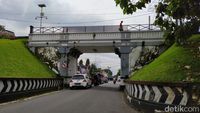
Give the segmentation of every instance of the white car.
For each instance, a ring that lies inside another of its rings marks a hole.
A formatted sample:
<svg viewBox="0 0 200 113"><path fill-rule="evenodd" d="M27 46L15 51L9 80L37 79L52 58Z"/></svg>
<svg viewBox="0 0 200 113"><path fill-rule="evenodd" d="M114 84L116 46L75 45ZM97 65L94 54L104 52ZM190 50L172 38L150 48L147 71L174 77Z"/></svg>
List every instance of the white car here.
<svg viewBox="0 0 200 113"><path fill-rule="evenodd" d="M74 87L82 87L87 88L92 87L92 82L88 76L86 75L88 74L76 74L73 76L72 77L69 83L70 90L71 89Z"/></svg>
<svg viewBox="0 0 200 113"><path fill-rule="evenodd" d="M121 89L123 89L124 86L125 88L124 77L118 76L117 81L116 81L120 88Z"/></svg>

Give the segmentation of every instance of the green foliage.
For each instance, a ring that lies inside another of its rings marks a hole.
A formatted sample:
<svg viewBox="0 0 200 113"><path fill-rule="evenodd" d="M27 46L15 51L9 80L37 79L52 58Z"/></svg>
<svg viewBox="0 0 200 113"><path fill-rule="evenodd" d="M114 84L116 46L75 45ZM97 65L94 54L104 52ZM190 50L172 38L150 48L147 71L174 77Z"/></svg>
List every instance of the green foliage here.
<svg viewBox="0 0 200 113"><path fill-rule="evenodd" d="M25 46L26 41L25 39L13 40L4 39L0 40L0 77L7 77L5 78L13 77L20 78L18 77L29 78L40 78L55 77L55 74L51 71L49 69L46 65L40 62Z"/></svg>
<svg viewBox="0 0 200 113"><path fill-rule="evenodd" d="M199 14L200 8L200 0L160 0L157 6L156 7L156 11L157 15L156 17L155 24L160 26L166 33L165 34L167 43L172 43L170 42L176 41L179 44L185 44L186 41L192 34L197 32L198 30L198 26L200 26L200 12ZM123 10L124 14L130 14L134 13L137 9L140 9L145 8L145 4L147 4L151 2L151 0L141 0L137 1L134 5L131 1L132 0L115 0L116 4L116 5L120 5L121 9Z"/></svg>
<svg viewBox="0 0 200 113"><path fill-rule="evenodd" d="M182 0L161 0L156 9L156 13L157 13L155 24L156 24L162 27L165 31L165 32L169 32L169 28L170 29L170 33L173 34L177 43L182 45L185 44L187 39L194 33L198 31L199 21L199 12L200 8L198 8L200 5L199 6L200 1Z"/></svg>
<svg viewBox="0 0 200 113"><path fill-rule="evenodd" d="M189 38L189 42L190 41L200 42L200 35L193 35L193 36Z"/></svg>
<svg viewBox="0 0 200 113"><path fill-rule="evenodd" d="M0 39L9 39L11 36L7 34L3 33L5 34L0 34Z"/></svg>
<svg viewBox="0 0 200 113"><path fill-rule="evenodd" d="M90 68L89 73L91 76L95 75L97 71L97 68L95 64L91 64Z"/></svg>
<svg viewBox="0 0 200 113"><path fill-rule="evenodd" d="M140 9L145 8L145 4L149 3L151 0L140 0L135 4L132 3L131 0L115 0L116 4L116 5L120 5L121 9L123 9L123 13L126 14L131 14L137 10L138 9Z"/></svg>
<svg viewBox="0 0 200 113"><path fill-rule="evenodd" d="M189 26L185 25L183 26L178 26L175 31L176 41L178 44L185 44L187 40L192 34L192 33Z"/></svg>
<svg viewBox="0 0 200 113"><path fill-rule="evenodd" d="M103 70L101 68L97 68L97 72L101 72Z"/></svg>
<svg viewBox="0 0 200 113"><path fill-rule="evenodd" d="M150 64L145 66L140 70L133 74L134 75L130 78L133 80L139 80L154 81L169 82L188 81L192 82L195 81L199 82L200 80L200 75L199 77L200 69L199 71L200 59L200 54L198 48L200 46L198 43L191 45L186 45L186 47L178 46L176 43L155 60L151 63ZM189 39L192 41L200 39L200 35L195 35ZM191 68L186 68L185 66L189 66Z"/></svg>
<svg viewBox="0 0 200 113"><path fill-rule="evenodd" d="M117 74L119 77L121 73L121 69L119 69L117 73Z"/></svg>
<svg viewBox="0 0 200 113"><path fill-rule="evenodd" d="M164 32L165 44L168 48L169 47L174 44L175 40L175 36L174 33L173 33L169 30L167 30Z"/></svg>
<svg viewBox="0 0 200 113"><path fill-rule="evenodd" d="M108 75L108 77L112 77L112 71L109 69L104 69L104 70Z"/></svg>

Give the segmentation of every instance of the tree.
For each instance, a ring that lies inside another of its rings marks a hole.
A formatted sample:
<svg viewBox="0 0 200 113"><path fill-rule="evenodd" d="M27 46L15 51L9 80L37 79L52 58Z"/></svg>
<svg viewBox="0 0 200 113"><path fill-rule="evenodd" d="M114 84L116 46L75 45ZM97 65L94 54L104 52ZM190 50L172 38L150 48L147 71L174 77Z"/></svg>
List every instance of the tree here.
<svg viewBox="0 0 200 113"><path fill-rule="evenodd" d="M102 68L97 68L97 72L99 72L99 74L102 70Z"/></svg>
<svg viewBox="0 0 200 113"><path fill-rule="evenodd" d="M118 69L117 76L120 76L121 72L121 69Z"/></svg>
<svg viewBox="0 0 200 113"><path fill-rule="evenodd" d="M0 31L4 31L5 30L4 26L0 25Z"/></svg>
<svg viewBox="0 0 200 113"><path fill-rule="evenodd" d="M191 34L196 32L198 31L199 21L200 13L199 15L200 7L200 1L198 0L161 0L163 1L158 4L156 11L157 14L155 23L160 26L164 28L164 30L168 30L169 35L174 35L174 40L179 44L184 44L186 41L188 37L190 37ZM171 31L169 34L169 30ZM167 38L169 38L168 36ZM166 35L166 32L165 33Z"/></svg>
<svg viewBox="0 0 200 113"><path fill-rule="evenodd" d="M90 60L88 59L87 58L85 66L88 67L90 66Z"/></svg>
<svg viewBox="0 0 200 113"><path fill-rule="evenodd" d="M82 58L79 62L79 65L80 67L83 66L83 62Z"/></svg>
<svg viewBox="0 0 200 113"><path fill-rule="evenodd" d="M188 37L193 33L199 32L198 31L198 30L200 23L200 12L199 14L200 8L200 0L159 0L159 2L157 6L156 7L156 12L157 14L155 24L160 26L165 32L165 36L168 41L175 41L179 44L184 44ZM135 3L132 2L132 0L115 0L117 6L118 5L119 5L123 11L124 14L131 14L135 12L136 10L141 9L146 7L146 3L147 4L151 2L151 0L140 0Z"/></svg>
<svg viewBox="0 0 200 113"><path fill-rule="evenodd" d="M108 77L112 77L112 71L109 69L104 69L104 70L108 75Z"/></svg>
<svg viewBox="0 0 200 113"><path fill-rule="evenodd" d="M97 68L95 64L91 64L89 72L90 76L92 76L96 74L97 70Z"/></svg>
<svg viewBox="0 0 200 113"><path fill-rule="evenodd" d="M40 48L37 48L36 51L36 56L38 56L42 62L44 62L52 69L53 68L57 70L58 70L57 63L60 57L60 55L58 51L57 52L57 48L51 47L44 47Z"/></svg>

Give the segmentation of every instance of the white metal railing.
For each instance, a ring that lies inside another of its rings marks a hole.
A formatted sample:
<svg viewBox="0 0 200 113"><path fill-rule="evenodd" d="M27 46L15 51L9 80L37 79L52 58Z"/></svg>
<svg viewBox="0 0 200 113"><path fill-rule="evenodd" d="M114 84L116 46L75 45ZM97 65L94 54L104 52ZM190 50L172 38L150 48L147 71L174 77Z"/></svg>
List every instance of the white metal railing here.
<svg viewBox="0 0 200 113"><path fill-rule="evenodd" d="M157 30L155 31L160 30L161 30L160 27L156 26L152 24L135 24L131 25L128 25L128 30L131 31L142 31L155 30L153 31Z"/></svg>
<svg viewBox="0 0 200 113"><path fill-rule="evenodd" d="M119 30L119 26L117 25L111 25L109 26L77 26L61 27L35 27L31 26L30 31L31 34L40 34L57 33L89 33L106 32L120 32ZM152 30L150 31L160 30L160 28L159 27L152 24L133 24L131 25L123 25L123 30L126 31L147 31Z"/></svg>

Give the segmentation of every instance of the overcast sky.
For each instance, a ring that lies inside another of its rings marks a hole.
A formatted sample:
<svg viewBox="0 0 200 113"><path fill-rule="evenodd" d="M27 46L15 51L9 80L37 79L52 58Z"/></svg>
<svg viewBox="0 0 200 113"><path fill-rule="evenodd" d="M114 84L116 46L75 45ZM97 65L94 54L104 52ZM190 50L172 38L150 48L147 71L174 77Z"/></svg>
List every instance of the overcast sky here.
<svg viewBox="0 0 200 113"><path fill-rule="evenodd" d="M47 20L44 20L43 26L78 26L99 25L118 25L122 19L124 22L124 24L148 24L148 16L151 16L151 23L153 23L154 18L155 14L153 13L153 9L154 3L147 6L147 8L137 12L132 15L123 15L122 11L119 7L116 7L114 0L0 0L0 25L4 25L7 30L14 31L16 36L27 36L29 32L29 26L31 25L35 26L39 26L39 20L35 20L35 17L39 16L40 9L37 5L43 3L47 6L44 10L45 14L48 18ZM112 61L106 58L104 56L115 57L116 62L119 63L119 58L112 54L102 54L98 57L102 56L102 59L107 59L100 61L99 65L104 64L103 61L107 62L108 61ZM94 54L87 54L83 57L94 57ZM112 68L112 70L116 70L119 68L119 64L115 64L115 69ZM98 61L95 62L98 63Z"/></svg>

